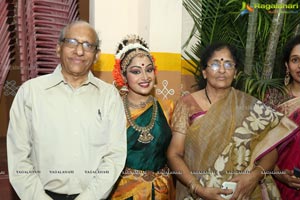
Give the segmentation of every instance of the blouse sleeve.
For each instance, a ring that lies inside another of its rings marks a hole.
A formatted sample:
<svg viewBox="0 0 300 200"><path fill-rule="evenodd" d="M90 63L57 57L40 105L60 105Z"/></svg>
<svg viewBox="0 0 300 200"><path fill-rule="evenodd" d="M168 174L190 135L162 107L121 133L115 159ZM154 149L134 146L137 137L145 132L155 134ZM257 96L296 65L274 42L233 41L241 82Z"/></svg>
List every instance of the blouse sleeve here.
<svg viewBox="0 0 300 200"><path fill-rule="evenodd" d="M188 105L184 102L182 98L178 100L175 106L174 112L172 117L171 126L173 135L175 133L177 133L184 134L185 136L187 130L189 126L189 112Z"/></svg>
<svg viewBox="0 0 300 200"><path fill-rule="evenodd" d="M264 103L272 108L277 110L279 105L284 102L288 100L290 98L288 94L289 93L284 93L275 88L268 89L265 95L265 99L264 97L263 103Z"/></svg>

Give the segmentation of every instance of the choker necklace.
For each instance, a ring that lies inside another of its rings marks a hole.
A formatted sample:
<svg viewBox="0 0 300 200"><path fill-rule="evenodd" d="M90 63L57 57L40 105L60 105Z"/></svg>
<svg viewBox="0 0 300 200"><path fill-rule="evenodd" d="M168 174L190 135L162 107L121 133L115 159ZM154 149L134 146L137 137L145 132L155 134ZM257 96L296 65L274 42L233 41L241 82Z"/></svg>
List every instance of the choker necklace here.
<svg viewBox="0 0 300 200"><path fill-rule="evenodd" d="M129 108L129 103L127 95L125 95L124 97L123 95L123 100L125 111L126 116L129 123L132 128L140 133L138 140L140 142L146 144L151 142L154 138L154 137L150 132L153 127L154 127L155 121L157 114L158 108L157 104L157 100L153 97L151 98L153 102L153 109L152 116L150 122L147 126L143 127L137 125L131 117L131 114Z"/></svg>
<svg viewBox="0 0 300 200"><path fill-rule="evenodd" d="M205 94L207 99L210 104L211 104L211 101L208 95L206 87L205 88Z"/></svg>
<svg viewBox="0 0 300 200"><path fill-rule="evenodd" d="M140 102L139 104L135 104L129 101L128 102L128 106L133 108L138 109L146 107L147 104L153 101L153 97L154 96L150 95L145 102Z"/></svg>

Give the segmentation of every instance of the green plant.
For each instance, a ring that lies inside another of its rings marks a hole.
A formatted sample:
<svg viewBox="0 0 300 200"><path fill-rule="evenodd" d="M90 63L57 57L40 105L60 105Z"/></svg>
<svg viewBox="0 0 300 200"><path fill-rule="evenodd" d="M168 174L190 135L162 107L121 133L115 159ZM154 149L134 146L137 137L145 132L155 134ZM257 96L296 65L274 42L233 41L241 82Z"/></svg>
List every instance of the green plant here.
<svg viewBox="0 0 300 200"><path fill-rule="evenodd" d="M189 13L194 21L195 26L191 33L189 39L195 36L199 41L189 49L184 50L186 56L184 59L189 60L193 68L188 70L195 75L197 84L201 85L203 80L201 76L201 69L197 67L199 64L199 56L204 47L216 41L223 41L235 45L246 60L245 61L245 66L238 66L242 69L235 84L240 89L263 100L265 92L270 88L275 87L284 92L284 87L282 81L285 73L284 68L281 62L281 58L282 50L287 40L294 36L299 29L300 19L300 15L296 13L300 10L289 10L290 14L286 12L276 13L273 9L273 13L266 9L254 9L254 12L245 15L241 15L242 2L239 0L218 0L214 1L208 0L184 0L183 5ZM259 3L262 4L272 4L281 3L298 4L297 0L252 0L243 2L252 5Z"/></svg>

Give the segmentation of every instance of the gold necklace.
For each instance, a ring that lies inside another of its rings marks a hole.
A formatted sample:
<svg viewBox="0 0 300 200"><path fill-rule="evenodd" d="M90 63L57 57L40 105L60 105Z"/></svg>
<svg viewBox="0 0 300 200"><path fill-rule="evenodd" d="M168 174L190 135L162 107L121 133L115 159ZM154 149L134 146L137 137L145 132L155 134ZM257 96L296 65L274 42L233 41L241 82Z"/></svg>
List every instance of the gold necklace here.
<svg viewBox="0 0 300 200"><path fill-rule="evenodd" d="M153 97L154 96L150 95L145 102L140 102L139 104L135 104L129 101L128 102L128 106L133 108L138 109L146 107L147 104L153 101Z"/></svg>
<svg viewBox="0 0 300 200"><path fill-rule="evenodd" d="M133 128L135 130L139 132L140 132L140 134L138 140L139 142L144 143L146 144L151 142L154 138L154 137L150 132L151 130L154 126L158 108L157 104L157 100L153 97L152 96L153 105L153 109L152 116L150 122L147 126L143 127L137 125L131 117L131 115L128 104L128 98L126 94L124 97L123 95L123 100L125 111L126 116L129 123Z"/></svg>

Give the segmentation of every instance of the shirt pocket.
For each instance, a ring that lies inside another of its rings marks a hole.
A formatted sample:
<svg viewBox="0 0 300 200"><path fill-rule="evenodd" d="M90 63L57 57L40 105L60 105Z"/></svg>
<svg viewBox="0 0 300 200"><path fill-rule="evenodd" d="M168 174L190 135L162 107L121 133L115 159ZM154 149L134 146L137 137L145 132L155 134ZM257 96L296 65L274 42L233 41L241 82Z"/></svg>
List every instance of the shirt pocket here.
<svg viewBox="0 0 300 200"><path fill-rule="evenodd" d="M98 118L94 119L89 128L89 143L94 146L96 147L107 146L110 142L110 134L111 130L110 120L108 119L96 117Z"/></svg>

